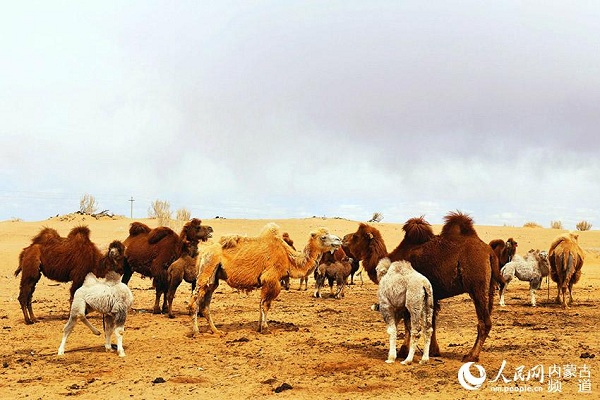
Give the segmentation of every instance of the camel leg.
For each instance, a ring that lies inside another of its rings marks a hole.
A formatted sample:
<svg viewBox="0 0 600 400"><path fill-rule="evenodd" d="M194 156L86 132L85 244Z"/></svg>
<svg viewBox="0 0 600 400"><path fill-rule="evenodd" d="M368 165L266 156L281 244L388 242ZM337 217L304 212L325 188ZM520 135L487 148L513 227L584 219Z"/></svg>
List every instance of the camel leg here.
<svg viewBox="0 0 600 400"><path fill-rule="evenodd" d="M397 357L397 326L399 319L400 314L395 310L387 303L380 303L379 311L380 311L385 323L387 327L386 331L389 337L389 348L386 363L394 363Z"/></svg>
<svg viewBox="0 0 600 400"><path fill-rule="evenodd" d="M25 277L25 271L21 278L20 286L20 290L18 298L24 317L25 323L29 325L38 322L33 312L32 306L32 302L33 294L35 290L37 282L41 279L41 272L38 270L37 274L31 277Z"/></svg>
<svg viewBox="0 0 600 400"><path fill-rule="evenodd" d="M437 340L436 330L436 326L438 315L440 308L439 302L436 300L434 300L434 309L432 317L432 332L431 336L430 355L439 357L441 355L439 347Z"/></svg>
<svg viewBox="0 0 600 400"><path fill-rule="evenodd" d="M396 321L393 317L387 324L387 331L389 338L389 347L388 356L385 362L388 363L394 363L397 357L397 328Z"/></svg>
<svg viewBox="0 0 600 400"><path fill-rule="evenodd" d="M104 323L105 345L105 349L107 352L112 351L111 338L112 334L115 329L115 321L113 316L109 314L105 314L107 315L104 315Z"/></svg>
<svg viewBox="0 0 600 400"><path fill-rule="evenodd" d="M422 317L421 319L423 324L424 340L425 341L423 351L423 355L419 363L420 364L426 364L429 360L429 355L431 343L431 339L433 331L433 328L427 316L428 312L424 309L422 313ZM493 302L493 297L492 300Z"/></svg>
<svg viewBox="0 0 600 400"><path fill-rule="evenodd" d="M161 314L160 302L161 292L158 288L156 288L155 297L155 302L153 308L153 314Z"/></svg>
<svg viewBox="0 0 600 400"><path fill-rule="evenodd" d="M408 356L411 342L411 321L410 314L407 309L403 311L401 311L405 329L405 332L403 344L402 344L398 355L402 358L406 358Z"/></svg>
<svg viewBox="0 0 600 400"><path fill-rule="evenodd" d="M120 358L121 357L125 357L125 354L123 346L123 337L124 327L120 326L117 326L114 330L115 335L117 342L117 352Z"/></svg>
<svg viewBox="0 0 600 400"><path fill-rule="evenodd" d="M65 325L63 329L63 336L58 351L58 355L60 356L64 355L65 348L66 342L74 327L77 321L77 317L75 316L70 316L68 321Z"/></svg>
<svg viewBox="0 0 600 400"><path fill-rule="evenodd" d="M491 319L491 310L489 309L488 300L489 293L485 293L480 291L472 294L471 296L475 304L476 312L478 320L477 327L477 338L471 351L464 356L462 360L464 362L475 362L479 361L479 355L486 339L491 329L492 324ZM486 299L482 303L481 299Z"/></svg>
<svg viewBox="0 0 600 400"><path fill-rule="evenodd" d="M264 282L261 291L260 311L258 331L260 333L269 333L267 314L270 309L272 301L280 294L281 288L279 283L277 280L274 282Z"/></svg>
<svg viewBox="0 0 600 400"><path fill-rule="evenodd" d="M569 282L568 287L569 296L568 305L572 305L573 301L572 292L573 283L571 282Z"/></svg>
<svg viewBox="0 0 600 400"><path fill-rule="evenodd" d="M91 324L84 314L82 315L80 315L80 317L82 321L95 335L99 335L101 334L100 331Z"/></svg>
<svg viewBox="0 0 600 400"><path fill-rule="evenodd" d="M425 321L419 321L419 317L416 313L417 311L420 315L420 310L412 309L410 313L411 313L411 317L410 346L409 351L407 357L400 363L404 365L408 365L412 364L414 356L420 336L422 328L422 323ZM411 318L414 314L416 318Z"/></svg>
<svg viewBox="0 0 600 400"><path fill-rule="evenodd" d="M172 310L172 306L176 291L178 287L181 283L183 279L183 276L174 276L169 278L169 287L166 295L168 307L168 318L175 318Z"/></svg>

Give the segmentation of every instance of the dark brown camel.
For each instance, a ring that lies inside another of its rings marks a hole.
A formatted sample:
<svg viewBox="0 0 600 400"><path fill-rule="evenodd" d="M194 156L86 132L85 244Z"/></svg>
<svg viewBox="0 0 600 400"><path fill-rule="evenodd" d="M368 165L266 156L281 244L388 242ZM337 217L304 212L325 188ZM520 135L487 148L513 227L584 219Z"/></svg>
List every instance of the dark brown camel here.
<svg viewBox="0 0 600 400"><path fill-rule="evenodd" d="M505 243L503 239L495 239L489 242L490 247L494 250L499 262L499 268L501 269L506 263L510 262L516 253L517 248L518 244L513 238L509 238Z"/></svg>
<svg viewBox="0 0 600 400"><path fill-rule="evenodd" d="M491 316L495 286L494 282L503 283L496 256L490 246L481 240L474 229L472 219L467 215L457 212L453 212L445 217L445 224L440 235L434 235L430 225L423 217L409 219L403 227L405 237L395 250L388 255L382 236L376 228L365 224L360 224L359 228L345 243L353 254L363 260L363 266L372 280L377 283L376 267L380 259L387 257L392 261L405 260L410 261L414 269L426 276L432 284L436 309L433 316L433 332L430 350L432 355L440 355L435 331L437 316L439 309L439 300L467 292L473 300L478 320L477 327L477 338L473 347L463 358L464 361L478 361L481 349L491 329ZM411 336L407 334L400 351L402 357L407 355ZM405 316L405 328L410 332L410 320Z"/></svg>
<svg viewBox="0 0 600 400"><path fill-rule="evenodd" d="M127 284L133 273L137 272L144 276L153 278L153 285L156 291L156 295L153 313L158 314L168 312L167 302L168 282L168 267L181 256L186 246L197 246L199 241L205 241L212 236L212 227L201 225L201 220L194 218L185 224L179 236L171 229L167 227L159 227L152 229L140 222L133 222L130 227L129 235L124 242L126 247L125 254L125 272L121 281ZM161 310L160 299L163 295L163 304Z"/></svg>
<svg viewBox="0 0 600 400"><path fill-rule="evenodd" d="M32 298L36 285L42 274L49 279L61 282L73 281L70 290L70 298L72 302L74 293L83 283L87 274L92 271L97 277L104 277L108 271L115 271L119 274L123 274L123 258L125 249L121 241L113 241L110 245L105 256L90 239L90 231L88 227L80 226L72 229L66 238L60 236L56 230L51 228L43 228L32 240L32 244L23 249L19 256L19 265L15 272L15 277L21 273L19 300L26 324L38 322L32 310Z"/></svg>

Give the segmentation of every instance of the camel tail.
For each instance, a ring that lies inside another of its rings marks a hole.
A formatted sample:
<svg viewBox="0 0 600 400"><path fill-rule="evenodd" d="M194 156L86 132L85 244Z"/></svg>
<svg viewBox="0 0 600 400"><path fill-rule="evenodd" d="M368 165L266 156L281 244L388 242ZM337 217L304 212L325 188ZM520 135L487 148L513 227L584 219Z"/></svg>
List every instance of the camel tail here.
<svg viewBox="0 0 600 400"><path fill-rule="evenodd" d="M563 258L562 267L565 272L565 278L563 284L566 283L570 282L571 279L575 271L575 261L574 263L575 258L572 252L569 251Z"/></svg>
<svg viewBox="0 0 600 400"><path fill-rule="evenodd" d="M14 276L17 277L19 275L22 270L22 268L20 264L16 270L15 269Z"/></svg>

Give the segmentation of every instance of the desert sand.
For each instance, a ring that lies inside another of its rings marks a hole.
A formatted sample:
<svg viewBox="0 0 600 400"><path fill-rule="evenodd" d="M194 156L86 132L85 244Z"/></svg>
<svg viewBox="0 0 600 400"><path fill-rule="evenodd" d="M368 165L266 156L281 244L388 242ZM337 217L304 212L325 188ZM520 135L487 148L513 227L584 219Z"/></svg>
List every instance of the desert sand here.
<svg viewBox="0 0 600 400"><path fill-rule="evenodd" d="M574 288L575 305L566 311L554 303L557 287L552 281L548 295L546 280L538 292L538 307L529 307L528 282L512 281L506 295L507 307L499 307L496 293L492 331L483 348L478 366L486 371L486 380L479 389L469 391L460 385L457 376L463 364L461 359L476 339L476 318L473 306L467 294L443 301L438 323L438 338L442 354L424 365L385 364L388 340L381 314L370 309L377 297L377 286L364 277L346 290L346 296L339 301L330 297L312 298L312 277L307 291L298 290L298 280L293 280L290 291L282 291L269 314L270 334L257 334L259 292L240 293L221 283L214 296L211 308L216 325L227 334L222 338L210 333L204 319L200 318L200 334L189 338L190 320L187 309L191 286L183 281L174 300L175 319L151 313L154 295L150 280L135 274L130 283L136 301L127 319L124 341L126 358L105 352L102 337L95 336L80 322L70 337L63 358L56 355L68 313L70 284L51 281L42 276L34 295L34 310L40 322L25 326L18 301L19 279L14 277L19 252L43 226L55 227L63 237L74 225L89 225L92 239L100 248L115 239L125 240L131 220L78 216L34 222L0 221L0 337L0 397L17 399L94 398L172 399L187 398L236 398L334 399L375 398L504 398L519 390L523 397L572 398L598 398L600 391L600 230L580 232L580 244L586 253L582 279ZM522 255L532 248L547 250L553 238L564 231L553 229L475 226L482 240L513 237L519 244L518 253ZM311 218L274 221L294 239L297 248L303 247L312 228L323 225L339 236L355 231L359 222L340 219ZM214 228L216 238L229 233L256 235L269 220L202 219ZM389 251L402 240L402 224L378 223ZM91 323L101 329L101 315L89 314ZM157 221L141 219L153 228ZM468 370L477 376L477 365Z"/></svg>

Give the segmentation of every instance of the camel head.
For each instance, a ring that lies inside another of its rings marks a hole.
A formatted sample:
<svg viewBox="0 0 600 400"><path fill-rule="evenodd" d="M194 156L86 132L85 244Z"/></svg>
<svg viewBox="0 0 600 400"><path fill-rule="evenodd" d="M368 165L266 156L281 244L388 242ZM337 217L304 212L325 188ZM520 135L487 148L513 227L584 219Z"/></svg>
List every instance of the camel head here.
<svg viewBox="0 0 600 400"><path fill-rule="evenodd" d="M124 257L125 247L121 241L116 240L111 242L108 249L106 257L107 259L112 265L111 269L121 276L124 272Z"/></svg>
<svg viewBox="0 0 600 400"><path fill-rule="evenodd" d="M366 259L371 247L374 243L383 243L383 240L379 231L375 228L361 222L356 232L345 235L343 243L357 259L362 260Z"/></svg>
<svg viewBox="0 0 600 400"><path fill-rule="evenodd" d="M194 218L187 222L184 226L180 234L180 238L183 240L186 240L190 242L199 241L205 242L212 237L213 229L212 227L205 225L201 225L202 220Z"/></svg>
<svg viewBox="0 0 600 400"><path fill-rule="evenodd" d="M330 234L326 228L319 228L311 233L310 244L314 246L322 253L339 248L343 244L340 238L334 235Z"/></svg>

